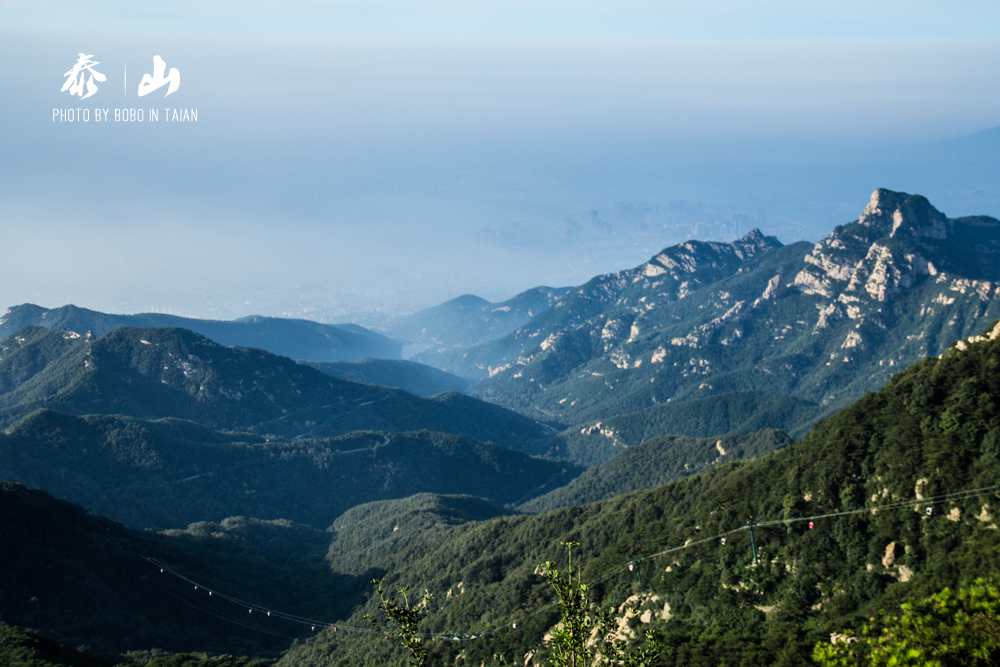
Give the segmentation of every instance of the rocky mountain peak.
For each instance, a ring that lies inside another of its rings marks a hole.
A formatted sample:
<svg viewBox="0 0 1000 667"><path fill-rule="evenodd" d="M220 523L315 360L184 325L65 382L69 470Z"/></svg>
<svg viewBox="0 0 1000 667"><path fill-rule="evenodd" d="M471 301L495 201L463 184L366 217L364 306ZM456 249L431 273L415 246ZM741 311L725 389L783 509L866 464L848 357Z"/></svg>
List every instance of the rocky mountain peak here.
<svg viewBox="0 0 1000 667"><path fill-rule="evenodd" d="M754 228L742 237L732 242L731 244L735 251L737 256L744 259L752 256L761 250L781 247L782 244L774 237L765 236L758 228Z"/></svg>
<svg viewBox="0 0 1000 667"><path fill-rule="evenodd" d="M922 238L945 239L948 234L948 221L945 215L939 211L924 197L880 188L874 191L868 204L859 218L858 223L877 232L877 236L883 236L915 239Z"/></svg>
<svg viewBox="0 0 1000 667"><path fill-rule="evenodd" d="M917 283L924 276L937 276L940 270L934 263L940 260L939 254L913 242L924 240L944 240L952 234L954 222L930 204L925 197L880 188L875 191L856 223L836 228L827 238L819 242L804 259L807 265L795 278L793 285L806 293L851 300L868 297L878 302L882 302ZM892 243L889 238L905 243ZM853 306L848 310L857 311L857 307Z"/></svg>

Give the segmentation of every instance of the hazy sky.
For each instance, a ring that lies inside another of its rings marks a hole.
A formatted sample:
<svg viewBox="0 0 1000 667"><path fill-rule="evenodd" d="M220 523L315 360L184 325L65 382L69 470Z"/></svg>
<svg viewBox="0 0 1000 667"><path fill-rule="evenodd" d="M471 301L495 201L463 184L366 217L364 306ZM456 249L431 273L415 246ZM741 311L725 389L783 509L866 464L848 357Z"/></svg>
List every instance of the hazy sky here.
<svg viewBox="0 0 1000 667"><path fill-rule="evenodd" d="M367 310L416 307L471 291L496 300L537 284L574 284L600 272L629 266L696 231L715 234L742 213L781 241L816 240L860 211L876 186L922 192L949 215L1000 214L1000 169L995 154L939 158L940 143L1000 125L1000 3L990 2L248 2L0 2L0 125L0 211L5 239L0 271L0 304L80 305L121 312L167 309L191 315L297 314L336 320ZM88 100L59 90L80 53L91 54L105 80ZM618 220L611 236L592 229L590 210L612 221L614 202L646 202L654 213L642 229ZM181 73L178 91L137 97L140 76L152 72L154 54ZM701 211L683 223L654 211L680 199ZM166 122L166 107L198 110L198 122ZM144 109L144 122L114 122L114 109ZM58 109L87 109L90 122L62 122ZM109 109L110 122L95 122L96 109ZM570 240L567 216L583 231Z"/></svg>

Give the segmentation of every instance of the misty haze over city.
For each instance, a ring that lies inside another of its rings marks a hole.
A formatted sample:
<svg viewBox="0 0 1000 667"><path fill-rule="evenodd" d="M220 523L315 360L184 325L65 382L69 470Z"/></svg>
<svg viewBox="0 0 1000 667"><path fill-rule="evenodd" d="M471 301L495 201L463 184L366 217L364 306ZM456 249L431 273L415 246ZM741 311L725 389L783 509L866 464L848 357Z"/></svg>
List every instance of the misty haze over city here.
<svg viewBox="0 0 1000 667"><path fill-rule="evenodd" d="M222 319L260 313L380 326L391 318L470 292L496 302L535 285L568 286L642 262L663 247L692 238L728 242L755 227L786 242L817 239L857 216L877 186L925 195L948 216L1000 214L1000 38L1000 8L993 3L838 3L807 10L797 3L668 3L493 3L489 9L446 3L360 7L330 3L175 5L169 10L117 11L114 3L90 4L1 2L0 9L0 76L4 82L1 197L6 251L0 269L0 304L76 305L119 314L152 311ZM54 122L53 108L198 108L197 123ZM154 53L183 74L178 92L138 99L116 79L127 64L129 80L150 69ZM64 73L85 50L109 77L92 100L60 92Z"/></svg>

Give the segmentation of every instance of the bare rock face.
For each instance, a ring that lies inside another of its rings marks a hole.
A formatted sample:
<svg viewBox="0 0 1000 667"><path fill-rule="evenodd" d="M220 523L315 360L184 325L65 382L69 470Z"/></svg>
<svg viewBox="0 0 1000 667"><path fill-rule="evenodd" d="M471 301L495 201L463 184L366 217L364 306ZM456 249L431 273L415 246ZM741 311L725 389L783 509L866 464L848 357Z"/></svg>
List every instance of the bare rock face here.
<svg viewBox="0 0 1000 667"><path fill-rule="evenodd" d="M804 258L808 266L800 271L792 285L804 293L834 298L839 294L870 299L876 302L884 302L915 283L921 276L937 276L938 270L933 263L916 250L905 250L898 242L926 239L943 240L948 237L951 222L922 196L877 189L855 224L839 227L828 237L815 245L811 253Z"/></svg>
<svg viewBox="0 0 1000 667"><path fill-rule="evenodd" d="M743 237L731 243L734 254L742 260L749 258L761 252L775 247L775 240L771 237L766 237L759 229L754 228Z"/></svg>
<svg viewBox="0 0 1000 667"><path fill-rule="evenodd" d="M937 270L931 262L916 252L895 252L889 247L873 243L865 259L857 264L845 292L851 293L864 291L873 301L884 302L888 298L913 285L920 276L937 276Z"/></svg>
<svg viewBox="0 0 1000 667"><path fill-rule="evenodd" d="M945 215L932 206L928 200L921 196L895 192L880 188L873 193L869 203L859 218L859 225L872 229L880 236L918 239L922 237L943 240L948 236L949 222Z"/></svg>
<svg viewBox="0 0 1000 667"><path fill-rule="evenodd" d="M900 556L904 549L894 541L888 544L882 559L882 564L884 568L888 569L894 566L896 559Z"/></svg>
<svg viewBox="0 0 1000 667"><path fill-rule="evenodd" d="M763 303L776 300L785 294L788 288L781 275L779 274L771 278L761 296L755 300L752 307L756 308Z"/></svg>

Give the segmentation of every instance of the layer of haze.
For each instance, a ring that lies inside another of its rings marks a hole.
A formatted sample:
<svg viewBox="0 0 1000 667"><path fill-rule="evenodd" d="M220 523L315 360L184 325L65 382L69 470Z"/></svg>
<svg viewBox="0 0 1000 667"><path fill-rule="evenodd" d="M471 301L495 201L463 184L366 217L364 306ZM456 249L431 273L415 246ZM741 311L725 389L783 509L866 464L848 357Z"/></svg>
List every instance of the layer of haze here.
<svg viewBox="0 0 1000 667"><path fill-rule="evenodd" d="M259 312L378 324L390 316L470 291L498 301L530 286L577 284L596 274L637 264L664 246L692 237L727 241L755 225L786 242L820 237L858 214L876 186L922 193L948 215L1000 214L998 132L955 140L999 125L1000 11L993 3L833 3L806 10L793 3L563 3L419 4L269 3L170 4L170 11L130 5L0 2L0 76L6 99L0 110L0 204L6 251L0 266L0 303L73 304L117 312L160 310L221 319ZM59 90L80 51L94 56L107 79L87 101ZM180 70L183 80L176 94L135 97L139 76L151 71L153 54ZM110 109L112 123L53 121L53 109ZM114 108L160 108L161 122L114 123ZM164 107L198 109L198 123L164 123Z"/></svg>

